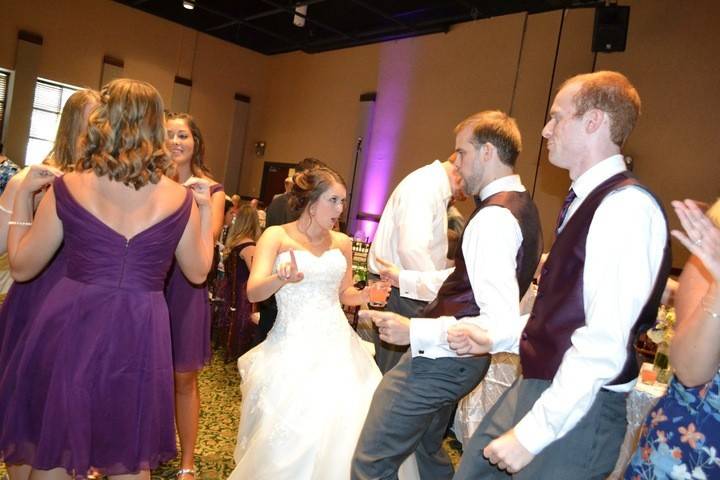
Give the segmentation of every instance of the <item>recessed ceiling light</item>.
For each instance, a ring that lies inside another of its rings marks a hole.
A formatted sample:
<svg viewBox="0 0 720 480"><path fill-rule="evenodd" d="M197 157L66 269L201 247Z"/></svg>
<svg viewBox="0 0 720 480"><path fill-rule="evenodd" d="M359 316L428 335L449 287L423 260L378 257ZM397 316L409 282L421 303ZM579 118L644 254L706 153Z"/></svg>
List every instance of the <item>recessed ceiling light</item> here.
<svg viewBox="0 0 720 480"><path fill-rule="evenodd" d="M184 0L183 2L183 6L185 9L192 10L195 8L195 1L193 0Z"/></svg>

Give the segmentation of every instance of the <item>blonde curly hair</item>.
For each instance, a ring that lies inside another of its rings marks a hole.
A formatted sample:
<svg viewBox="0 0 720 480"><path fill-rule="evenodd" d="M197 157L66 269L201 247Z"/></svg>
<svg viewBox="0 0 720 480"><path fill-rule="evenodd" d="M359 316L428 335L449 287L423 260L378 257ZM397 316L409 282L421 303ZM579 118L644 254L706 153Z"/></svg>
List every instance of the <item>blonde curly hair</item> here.
<svg viewBox="0 0 720 480"><path fill-rule="evenodd" d="M101 103L90 116L84 153L76 164L76 170L83 171L92 170L97 176L108 176L111 180L121 182L138 190L149 183L157 184L163 175L172 173L172 162L165 145L164 107L161 96L153 86L146 82L128 79L116 79L104 86L101 91Z"/></svg>

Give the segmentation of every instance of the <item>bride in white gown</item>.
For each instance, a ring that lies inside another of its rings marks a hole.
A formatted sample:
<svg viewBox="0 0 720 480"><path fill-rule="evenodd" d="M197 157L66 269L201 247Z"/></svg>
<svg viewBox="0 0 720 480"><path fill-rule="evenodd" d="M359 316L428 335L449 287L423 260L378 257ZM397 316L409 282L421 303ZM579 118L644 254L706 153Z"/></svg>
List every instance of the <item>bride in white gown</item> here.
<svg viewBox="0 0 720 480"><path fill-rule="evenodd" d="M337 173L327 168L316 168L296 176L290 205L302 212L297 222L267 229L258 241L248 284L248 299L254 303L275 294L278 306L277 320L265 341L241 357L238 362L242 383L242 408L235 456L236 466L230 480L349 480L351 459L375 389L382 377L372 357L348 323L340 304L357 305L367 301L367 293L352 287L351 268L351 239L331 229L342 213L346 194L344 183ZM406 480L419 479L413 456L401 467L400 478Z"/></svg>

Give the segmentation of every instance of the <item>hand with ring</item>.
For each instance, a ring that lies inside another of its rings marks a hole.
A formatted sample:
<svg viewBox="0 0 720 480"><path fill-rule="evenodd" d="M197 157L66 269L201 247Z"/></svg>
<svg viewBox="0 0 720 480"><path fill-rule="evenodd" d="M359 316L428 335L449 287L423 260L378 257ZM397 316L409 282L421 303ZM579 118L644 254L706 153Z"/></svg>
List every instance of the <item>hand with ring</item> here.
<svg viewBox="0 0 720 480"><path fill-rule="evenodd" d="M720 280L720 231L693 200L686 200L682 202L673 200L672 204L683 227L684 231L674 230L670 233L676 238L694 255L700 259L716 280Z"/></svg>

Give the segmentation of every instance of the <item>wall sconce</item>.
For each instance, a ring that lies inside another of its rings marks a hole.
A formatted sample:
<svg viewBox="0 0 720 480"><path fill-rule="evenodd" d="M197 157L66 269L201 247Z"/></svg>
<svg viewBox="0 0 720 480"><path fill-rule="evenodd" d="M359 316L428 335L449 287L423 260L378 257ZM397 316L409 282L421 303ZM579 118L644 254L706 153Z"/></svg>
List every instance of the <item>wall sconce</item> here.
<svg viewBox="0 0 720 480"><path fill-rule="evenodd" d="M265 153L266 145L267 144L263 141L259 141L255 143L255 153L257 157L263 157Z"/></svg>

